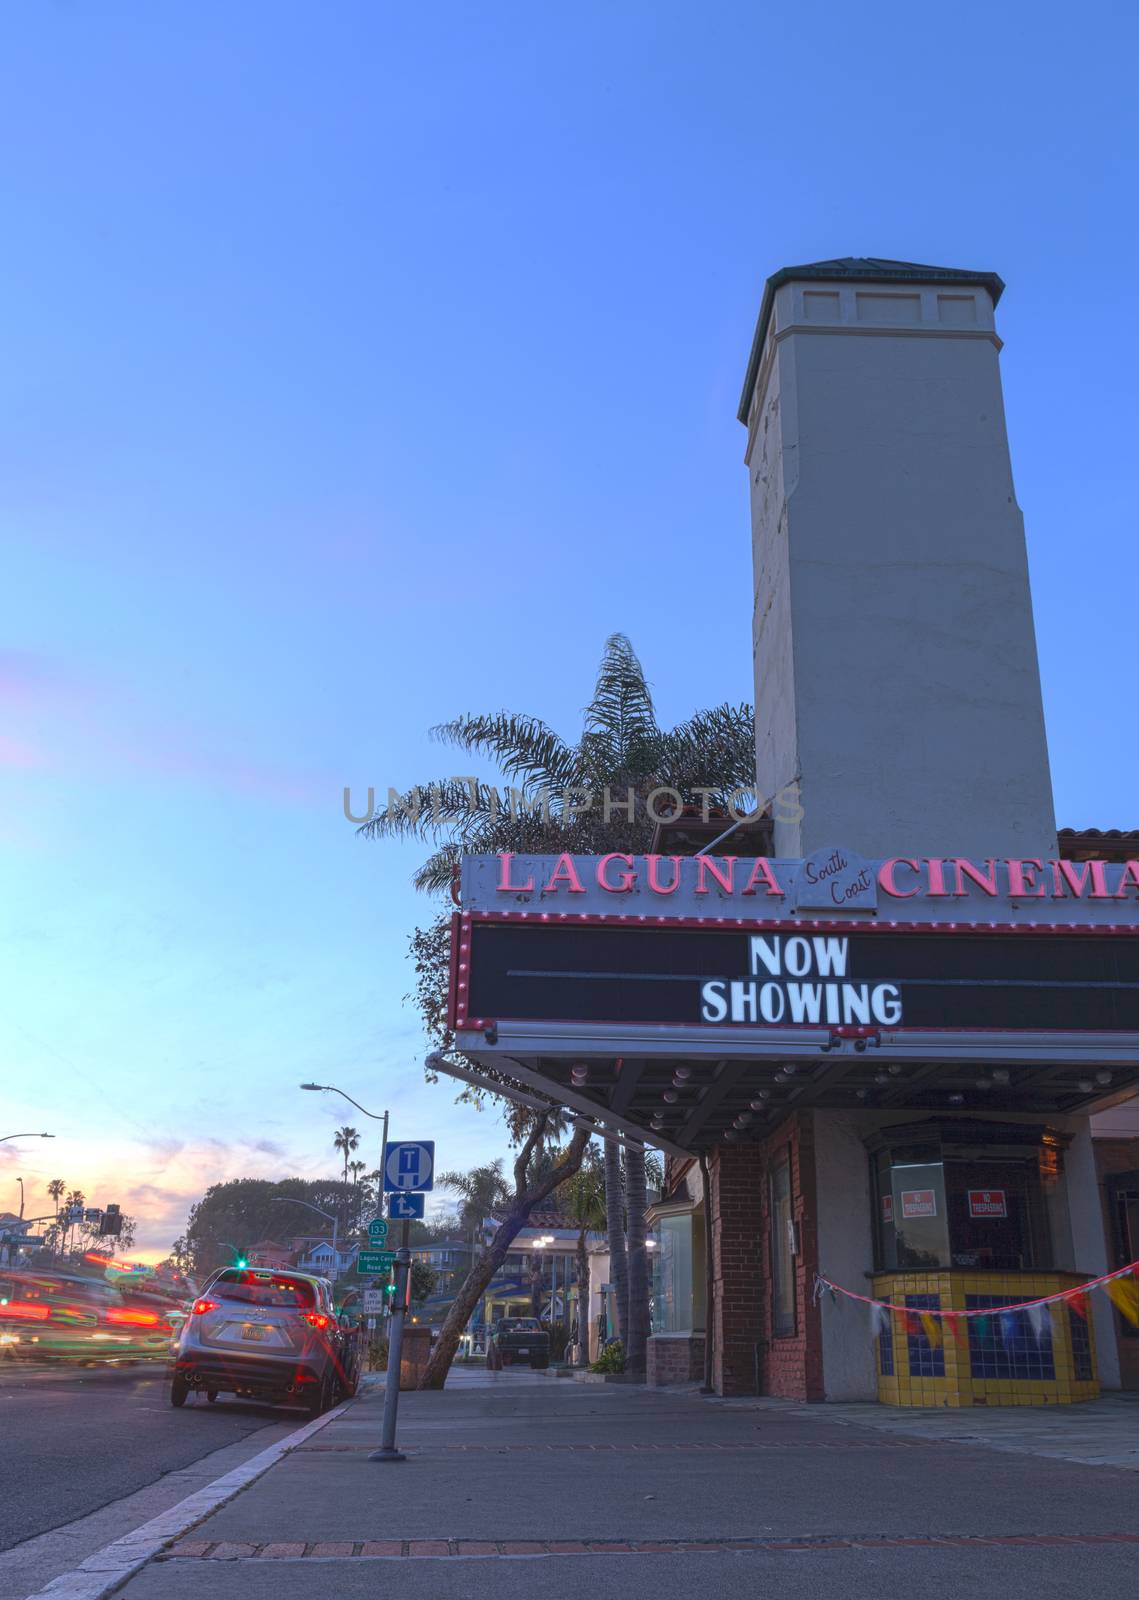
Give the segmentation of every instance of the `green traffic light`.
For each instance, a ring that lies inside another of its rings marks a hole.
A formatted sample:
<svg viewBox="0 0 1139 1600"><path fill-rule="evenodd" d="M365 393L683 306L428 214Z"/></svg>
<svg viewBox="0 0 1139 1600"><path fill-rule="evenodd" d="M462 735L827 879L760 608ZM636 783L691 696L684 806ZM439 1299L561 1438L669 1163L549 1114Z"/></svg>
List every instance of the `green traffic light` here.
<svg viewBox="0 0 1139 1600"><path fill-rule="evenodd" d="M235 1262L235 1267L243 1269L248 1267L248 1259L240 1255Z"/></svg>

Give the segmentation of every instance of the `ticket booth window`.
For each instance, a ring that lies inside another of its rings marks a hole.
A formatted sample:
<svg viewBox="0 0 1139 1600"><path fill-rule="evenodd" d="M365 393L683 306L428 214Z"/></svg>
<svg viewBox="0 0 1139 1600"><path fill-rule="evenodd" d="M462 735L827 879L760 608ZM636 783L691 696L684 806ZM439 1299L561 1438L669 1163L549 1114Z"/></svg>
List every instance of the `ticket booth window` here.
<svg viewBox="0 0 1139 1600"><path fill-rule="evenodd" d="M913 1139L915 1128L882 1130L872 1160L872 1186L875 1199L876 1269L894 1271L958 1268L988 1271L1021 1271L1051 1267L1051 1245L1045 1199L1045 1176L1055 1158L1055 1147L1038 1128L930 1123L921 1126L922 1140Z"/></svg>

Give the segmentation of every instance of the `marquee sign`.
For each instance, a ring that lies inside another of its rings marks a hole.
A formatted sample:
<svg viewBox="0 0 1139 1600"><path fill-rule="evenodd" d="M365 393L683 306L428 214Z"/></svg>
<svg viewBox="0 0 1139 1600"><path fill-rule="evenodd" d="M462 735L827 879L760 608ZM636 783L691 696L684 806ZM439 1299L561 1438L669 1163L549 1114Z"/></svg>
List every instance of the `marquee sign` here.
<svg viewBox="0 0 1139 1600"><path fill-rule="evenodd" d="M872 862L835 847L801 860L778 860L766 857L634 855L616 852L600 856L517 856L510 852L464 858L464 890L468 880L482 894L524 902L565 903L568 909L600 901L611 906L646 900L657 905L708 905L729 900L741 911L774 901L836 911L877 908L879 891L897 912L902 904L972 901L991 906L1022 901L1034 905L1036 914L1056 903L1082 902L1088 906L1139 902L1139 860L1117 863L1030 858L896 857Z"/></svg>
<svg viewBox="0 0 1139 1600"><path fill-rule="evenodd" d="M910 1030L1139 1033L1139 929L981 929L971 926L907 928L887 924L757 923L672 919L538 918L475 913L456 918L451 1020L459 1030L504 1021L575 1023L585 1031L623 1024L658 1025L686 1031L824 1028L896 1034Z"/></svg>

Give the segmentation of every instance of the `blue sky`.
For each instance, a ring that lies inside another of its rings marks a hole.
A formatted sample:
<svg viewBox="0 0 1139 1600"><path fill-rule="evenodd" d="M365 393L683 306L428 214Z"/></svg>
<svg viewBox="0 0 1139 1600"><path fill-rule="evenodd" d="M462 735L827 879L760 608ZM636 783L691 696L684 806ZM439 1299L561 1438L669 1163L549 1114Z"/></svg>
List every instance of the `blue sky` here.
<svg viewBox="0 0 1139 1600"><path fill-rule="evenodd" d="M530 709L574 735L605 635L626 630L646 663L665 721L726 698L750 698L750 551L738 394L764 277L783 264L858 253L1000 271L1009 286L998 317L1017 493L1026 517L1056 798L1062 825L1135 826L1133 463L1136 17L1129 6L1097 6L1094 27L1073 26L1070 7L769 7L753 4L524 4L68 3L7 8L0 24L4 354L0 366L0 954L3 1120L56 1131L56 1144L0 1145L0 1210L57 1174L140 1214L147 1253L163 1253L206 1183L229 1176L328 1172L338 1107L296 1091L301 1078L338 1082L408 1136L436 1136L443 1166L465 1166L505 1150L501 1123L423 1085L405 941L431 909L409 886L416 848L359 842L341 814L341 793L463 770L426 738L431 723L469 709Z"/></svg>

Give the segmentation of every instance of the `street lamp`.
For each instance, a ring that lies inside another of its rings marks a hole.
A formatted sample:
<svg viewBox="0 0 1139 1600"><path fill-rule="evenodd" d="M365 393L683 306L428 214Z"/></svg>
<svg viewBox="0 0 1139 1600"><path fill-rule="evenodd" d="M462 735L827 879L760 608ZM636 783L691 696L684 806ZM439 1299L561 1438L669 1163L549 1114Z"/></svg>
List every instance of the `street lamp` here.
<svg viewBox="0 0 1139 1600"><path fill-rule="evenodd" d="M13 1133L15 1134L0 1137L0 1142L6 1142L10 1140L26 1137L55 1138L55 1134L44 1132L37 1133L30 1132L26 1133Z"/></svg>
<svg viewBox="0 0 1139 1600"><path fill-rule="evenodd" d="M557 1272L557 1255L551 1255L551 1282L550 1321L551 1337L556 1314ZM533 1240L533 1247L542 1250L551 1249L557 1242L555 1235L546 1233Z"/></svg>
<svg viewBox="0 0 1139 1600"><path fill-rule="evenodd" d="M388 1139L389 1113L385 1108L382 1114L372 1113L344 1091L335 1086L309 1082L298 1085L302 1090L310 1092L335 1092L347 1100L363 1114L373 1120L381 1120L383 1125L382 1132L380 1172L381 1172L381 1197L383 1190L384 1174L386 1166Z"/></svg>

